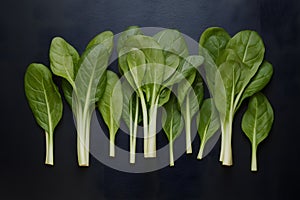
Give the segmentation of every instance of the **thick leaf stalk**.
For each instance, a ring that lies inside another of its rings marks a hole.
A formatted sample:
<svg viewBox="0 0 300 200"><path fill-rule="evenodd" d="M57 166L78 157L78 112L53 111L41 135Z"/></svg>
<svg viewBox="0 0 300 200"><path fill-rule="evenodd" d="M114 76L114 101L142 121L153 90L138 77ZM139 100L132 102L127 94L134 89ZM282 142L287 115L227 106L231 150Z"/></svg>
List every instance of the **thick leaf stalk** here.
<svg viewBox="0 0 300 200"><path fill-rule="evenodd" d="M52 165L54 165L53 147L53 134L45 132L46 144L46 153L45 164Z"/></svg>
<svg viewBox="0 0 300 200"><path fill-rule="evenodd" d="M191 121L190 108L189 101L190 103L189 96L190 95L187 95L186 104L186 117L183 119L185 119L185 123L186 139L186 152L187 154L191 154L192 153L192 149L191 132Z"/></svg>
<svg viewBox="0 0 300 200"><path fill-rule="evenodd" d="M89 156L90 136L90 129L91 113L84 113L80 108L77 112L76 118L77 130L77 146L78 162L79 166L89 166Z"/></svg>
<svg viewBox="0 0 300 200"><path fill-rule="evenodd" d="M137 131L138 123L139 108L139 105L140 104L136 103L135 115L133 119L132 116L133 116L132 111L132 104L130 104L130 125L129 129L130 133L130 163L135 163L136 144ZM138 96L136 96L136 102L138 102Z"/></svg>
<svg viewBox="0 0 300 200"><path fill-rule="evenodd" d="M170 162L170 166L174 166L174 160L173 145L173 139L171 136L169 144L169 150Z"/></svg>
<svg viewBox="0 0 300 200"><path fill-rule="evenodd" d="M111 157L115 157L115 138L113 133L110 133L110 138L109 153L110 158Z"/></svg>
<svg viewBox="0 0 300 200"><path fill-rule="evenodd" d="M256 148L257 148L253 142L252 147L252 152L251 167L251 171L257 171L257 157Z"/></svg>
<svg viewBox="0 0 300 200"><path fill-rule="evenodd" d="M158 101L158 97L154 105L152 106L151 106L149 114L149 123L148 140L147 138L148 146L147 153L146 157L153 158L151 157L156 157L156 125L157 119Z"/></svg>
<svg viewBox="0 0 300 200"><path fill-rule="evenodd" d="M223 144L224 144L224 153L223 162L222 160L223 165L231 166L232 164L232 147L231 143L232 139L232 123L229 123L228 125L227 123L224 134L224 138L225 140Z"/></svg>

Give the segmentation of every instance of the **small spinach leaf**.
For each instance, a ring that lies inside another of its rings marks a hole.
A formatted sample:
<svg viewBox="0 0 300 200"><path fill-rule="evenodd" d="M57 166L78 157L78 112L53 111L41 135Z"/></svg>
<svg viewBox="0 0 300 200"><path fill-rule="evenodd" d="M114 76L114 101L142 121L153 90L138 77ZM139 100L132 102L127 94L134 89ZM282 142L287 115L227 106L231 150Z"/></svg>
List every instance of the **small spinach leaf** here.
<svg viewBox="0 0 300 200"><path fill-rule="evenodd" d="M103 96L100 101L98 105L98 109L100 112L105 122L109 129L110 139L110 156L113 157L115 156L115 146L114 148L115 140L115 136L120 126L120 120L122 113L123 100L121 83L120 82L118 77L115 73L111 71L107 71L107 79L105 91Z"/></svg>
<svg viewBox="0 0 300 200"><path fill-rule="evenodd" d="M274 119L274 115L272 107L269 102L267 98L261 93L258 93L253 96L250 99L247 111L245 113L242 120L242 129L243 131L249 139L252 145L252 153L251 170L253 171L257 171L257 160L256 156L257 152L257 148L258 144L262 142L268 135L271 129Z"/></svg>
<svg viewBox="0 0 300 200"><path fill-rule="evenodd" d="M165 111L162 116L162 123L163 129L169 141L170 155L170 166L174 166L174 157L173 148L174 140L179 136L183 129L184 125L183 119L178 108L178 103L176 98L175 95L171 95L170 100L164 105Z"/></svg>
<svg viewBox="0 0 300 200"><path fill-rule="evenodd" d="M218 113L215 108L214 103L212 98L210 98L204 100L199 113L197 117L198 131L201 141L199 152L197 157L198 159L202 159L203 158L205 146L208 140L217 132L220 127L220 125Z"/></svg>

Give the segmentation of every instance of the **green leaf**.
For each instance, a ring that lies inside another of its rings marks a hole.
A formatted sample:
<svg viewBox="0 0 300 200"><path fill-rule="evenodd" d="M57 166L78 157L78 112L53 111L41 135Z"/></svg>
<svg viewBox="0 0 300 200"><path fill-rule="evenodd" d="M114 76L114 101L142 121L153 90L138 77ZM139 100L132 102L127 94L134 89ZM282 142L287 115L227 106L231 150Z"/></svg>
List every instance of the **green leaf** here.
<svg viewBox="0 0 300 200"><path fill-rule="evenodd" d="M115 73L111 71L107 71L107 81L106 85L105 92L99 104L98 105L98 109L100 112L105 122L109 129L111 145L115 144L114 143L115 136L120 126L120 119L122 114L123 98L122 91L122 87L120 81L118 77ZM111 156L114 156L114 151L113 149L110 153Z"/></svg>
<svg viewBox="0 0 300 200"><path fill-rule="evenodd" d="M64 78L67 79L70 84L74 86L75 75L75 71L74 66L76 66L79 60L79 55L74 47L67 43L64 39L59 37L55 37L52 41L51 43L49 55L50 59L50 65L52 72L56 75Z"/></svg>
<svg viewBox="0 0 300 200"><path fill-rule="evenodd" d="M108 63L109 57L109 53L104 45L99 44L87 49L86 50L80 59L79 66L79 70L77 75L75 84L78 92L77 96L81 103L86 106L86 108L99 101L99 92L98 85L102 83L100 81L102 76L105 75Z"/></svg>
<svg viewBox="0 0 300 200"><path fill-rule="evenodd" d="M62 89L65 99L69 105L70 106L72 107L72 100L73 90L72 86L66 79L62 79L61 81L61 85Z"/></svg>
<svg viewBox="0 0 300 200"><path fill-rule="evenodd" d="M109 31L106 31L101 33L91 40L87 46L86 49L88 49L100 44L104 46L107 50L107 51L110 56L112 51L113 45L113 33ZM68 82L63 79L62 82L62 89L64 93L66 100L71 107L72 104L72 98L73 90L72 86ZM106 82L106 71L101 77L97 88L96 95L96 96L99 100L102 96L103 95ZM80 61L76 61L76 64L75 64L73 65L74 75L76 77L78 70L80 66L80 62L78 65L77 63Z"/></svg>
<svg viewBox="0 0 300 200"><path fill-rule="evenodd" d="M198 131L201 141L200 147L197 159L202 159L205 147L206 144L211 137L217 132L220 127L220 123L218 113L215 108L212 97L208 99L204 100L199 113L197 117Z"/></svg>
<svg viewBox="0 0 300 200"><path fill-rule="evenodd" d="M242 96L236 109L237 110L240 106L244 99L250 97L256 93L262 90L269 82L273 74L273 68L271 64L269 62L265 61L264 61L253 78L252 78L250 82L247 86Z"/></svg>
<svg viewBox="0 0 300 200"><path fill-rule="evenodd" d="M218 67L213 59L210 54L209 51L200 45L199 46L199 55L203 57L204 59L203 64L203 68L200 68L200 72L201 70L205 75L206 83L208 88L211 95L212 96L214 96L215 74L216 75L218 71Z"/></svg>
<svg viewBox="0 0 300 200"><path fill-rule="evenodd" d="M143 35L143 34L139 27L137 26L132 26L128 27L124 32L122 32L118 40L117 49L119 53L124 46L127 39L132 36L137 35Z"/></svg>
<svg viewBox="0 0 300 200"><path fill-rule="evenodd" d="M253 96L250 99L247 111L245 113L242 120L242 129L243 131L249 139L252 145L252 161L251 170L256 172L257 168L256 153L258 144L262 142L268 135L272 127L272 126L274 119L274 115L273 110L267 98L261 93L258 93Z"/></svg>
<svg viewBox="0 0 300 200"><path fill-rule="evenodd" d="M165 60L163 52L160 46L159 45L152 37L140 35L136 35L129 37L126 41L123 48L135 48L141 50L144 54L146 61L146 70L144 78L143 78L145 87L143 87L146 93L146 98L148 102L152 99L156 99L157 95L160 90L160 86L163 80L164 76L164 69L165 71L164 62Z"/></svg>
<svg viewBox="0 0 300 200"><path fill-rule="evenodd" d="M184 113L183 115L184 117L187 110L185 109L188 107L184 106L188 103L186 102L188 99L189 103L189 108L188 106L190 116L191 118L192 119L194 115L198 112L202 103L204 95L204 88L203 81L200 74L198 73L196 73L195 79L193 83L188 91L185 98L185 102L183 102L184 105L181 105L183 113ZM181 92L179 89L178 92L178 97ZM178 89L180 88L179 86Z"/></svg>
<svg viewBox="0 0 300 200"><path fill-rule="evenodd" d="M52 134L55 128L60 120L62 116L62 102L60 94L57 87L54 83L52 79L52 75L50 71L45 65L33 63L28 68L25 75L25 93L31 109L37 122L47 133Z"/></svg>
<svg viewBox="0 0 300 200"><path fill-rule="evenodd" d="M113 33L110 31L104 31L93 38L89 43L86 48L87 49L92 48L93 46L101 44L102 45L106 48L109 56L111 55L113 47ZM99 83L97 87L96 96L100 100L105 90L106 81L106 71L101 77Z"/></svg>
<svg viewBox="0 0 300 200"><path fill-rule="evenodd" d="M223 49L224 50L227 44L231 37L230 36L223 28L217 27L210 27L203 32L200 39L199 44L206 49L207 49L210 55L215 62L221 53Z"/></svg>
<svg viewBox="0 0 300 200"><path fill-rule="evenodd" d="M230 40L229 41L226 48L233 49L237 54L241 61L250 69L254 72L253 75L255 74L258 68L262 62L264 57L264 54L265 50L263 42L261 38L256 31L245 30L238 33Z"/></svg>
<svg viewBox="0 0 300 200"><path fill-rule="evenodd" d="M177 88L177 96L179 104L180 105L182 105L189 94L189 92L193 89L192 86L193 83L196 77L196 70L193 70L191 74L185 79L184 79L178 83Z"/></svg>
<svg viewBox="0 0 300 200"><path fill-rule="evenodd" d="M104 45L107 49L109 54L111 54L113 47L113 37L114 37L112 32L110 31L105 31L101 33L94 37L88 44L86 48L86 49L90 48L95 45L100 44Z"/></svg>
<svg viewBox="0 0 300 200"><path fill-rule="evenodd" d="M45 163L48 164L53 165L53 136L54 130L57 125L61 119L63 110L63 106L60 94L57 87L54 83L52 79L52 74L48 68L41 64L32 63L28 68L25 74L24 82L25 88L25 93L30 107L32 111L37 123L45 130L46 142L46 158Z"/></svg>
<svg viewBox="0 0 300 200"><path fill-rule="evenodd" d="M219 67L218 72L215 77L214 100L216 107L219 112L221 116L220 116L223 121L229 117L230 112L232 112L234 100L234 96L238 93L237 86L240 77L241 69L239 63L231 61L226 61Z"/></svg>
<svg viewBox="0 0 300 200"><path fill-rule="evenodd" d="M174 166L173 144L174 140L179 136L183 129L184 125L183 118L182 118L179 110L178 109L178 103L175 96L171 94L170 100L164 105L165 111L162 115L162 126L165 133L169 141L170 155L170 166Z"/></svg>
<svg viewBox="0 0 300 200"><path fill-rule="evenodd" d="M172 92L170 88L167 87L163 89L160 93L158 104L160 106L161 106L168 102L170 98L171 92Z"/></svg>
<svg viewBox="0 0 300 200"><path fill-rule="evenodd" d="M170 99L164 106L166 112L163 112L162 119L163 129L169 141L174 141L181 133L184 125L183 118L182 118L179 110L178 109L178 103L176 97L173 95L171 95Z"/></svg>
<svg viewBox="0 0 300 200"><path fill-rule="evenodd" d="M191 85L193 82L196 74L195 73L199 66L204 62L204 58L201 56L196 55L192 55L187 57L181 61L184 64L181 64L174 75L168 80L164 83L164 85L169 86L171 86L175 84L175 83L179 83L179 85L186 84L186 85L181 87L186 88L184 87L188 88L190 87L187 85ZM182 96L185 96L188 90L183 89L181 92ZM185 79L187 80L182 80Z"/></svg>
<svg viewBox="0 0 300 200"><path fill-rule="evenodd" d="M199 110L203 99L204 94L204 90L203 81L199 73L195 73L195 76L194 81L191 86L187 80L184 84L178 85L178 95L179 103L184 120L186 136L187 154L192 153L191 142L192 144L191 137L191 126L192 120L195 115ZM185 91L187 91L186 96L181 96L184 95ZM183 86L187 86L188 87L183 87Z"/></svg>
<svg viewBox="0 0 300 200"><path fill-rule="evenodd" d="M184 58L188 56L189 54L187 45L184 38L180 32L176 30L170 29L166 29L164 30L159 32L153 36L153 37L163 49L164 51L173 53L181 58Z"/></svg>
<svg viewBox="0 0 300 200"><path fill-rule="evenodd" d="M77 139L77 147L78 161L80 166L88 166L89 164L90 124L93 110L94 112L95 104L100 100L99 89L99 84L103 84L101 81L103 76L106 76L106 70L108 62L110 56L108 50L103 44L99 44L87 49L86 49L81 58L79 62L79 69L76 77L74 90L74 94L72 100L72 109L76 119L77 131L78 136ZM105 87L100 89L105 90Z"/></svg>
<svg viewBox="0 0 300 200"><path fill-rule="evenodd" d="M240 70L240 75L239 80L236 87L236 93L243 93L243 88L245 88L248 83L253 75L253 71L246 66L240 59L235 51L231 49L224 49L221 54L218 58L216 62L217 66L220 66L222 63L227 62L235 62L239 64Z"/></svg>
<svg viewBox="0 0 300 200"><path fill-rule="evenodd" d="M141 88L143 83L143 79L145 74L146 68L146 59L144 53L140 50L136 49L132 49L131 51L126 54L126 59L127 63L125 63L125 65L127 64L128 66L128 71L129 69L130 73L125 73L125 75L126 79L130 82L133 88L136 89Z"/></svg>
<svg viewBox="0 0 300 200"><path fill-rule="evenodd" d="M136 107L138 107L135 105L140 103L136 101L136 94L130 85L127 81L124 81L122 84L123 101L122 118L126 124L128 128L130 128L130 124L135 120ZM142 121L141 113L139 111L139 116L138 123ZM131 123L130 121L131 118Z"/></svg>

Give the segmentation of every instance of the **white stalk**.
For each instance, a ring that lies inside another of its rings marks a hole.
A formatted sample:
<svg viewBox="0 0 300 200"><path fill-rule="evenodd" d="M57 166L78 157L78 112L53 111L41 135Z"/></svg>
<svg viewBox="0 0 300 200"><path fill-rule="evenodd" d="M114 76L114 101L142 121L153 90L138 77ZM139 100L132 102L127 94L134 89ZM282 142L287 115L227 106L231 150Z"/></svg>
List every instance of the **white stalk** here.
<svg viewBox="0 0 300 200"><path fill-rule="evenodd" d="M187 154L191 154L192 153L192 149L191 134L191 121L190 110L189 99L189 95L187 95L186 102L186 114L185 121L186 137L186 152Z"/></svg>
<svg viewBox="0 0 300 200"><path fill-rule="evenodd" d="M159 98L157 97L154 103L150 108L149 123L149 128L148 137L149 135L148 142L148 148L147 157L154 158L152 157L156 157L156 126L157 118L158 102Z"/></svg>
<svg viewBox="0 0 300 200"><path fill-rule="evenodd" d="M52 165L54 164L53 157L54 157L53 154L53 135L54 134L45 132L46 144L46 153L45 164Z"/></svg>

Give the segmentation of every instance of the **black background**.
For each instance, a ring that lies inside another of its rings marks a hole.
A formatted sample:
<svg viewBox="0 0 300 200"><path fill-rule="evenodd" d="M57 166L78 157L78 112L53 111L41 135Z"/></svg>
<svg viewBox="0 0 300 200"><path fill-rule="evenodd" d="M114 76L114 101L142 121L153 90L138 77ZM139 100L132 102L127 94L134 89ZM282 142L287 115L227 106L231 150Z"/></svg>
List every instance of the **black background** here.
<svg viewBox="0 0 300 200"><path fill-rule="evenodd" d="M105 0L95 1L78 0L20 1L12 0L1 2L0 23L1 110L0 163L0 199L148 199L295 199L299 188L300 151L299 116L300 67L299 63L300 41L300 1L276 0L227 0L190 0L186 1L154 0L127 1L123 0ZM208 26L222 26L232 35L243 29L254 29L263 37L266 48L266 59L272 63L274 68L274 75L271 82L264 91L272 103L275 113L275 122L269 137L261 144L258 152L259 170L256 174L250 171L250 146L248 140L241 132L240 121L245 105L237 115L234 124L233 149L235 164L231 167L222 167L218 160L219 143L203 161L197 161L196 156L199 141L198 137L194 143L194 154L190 156L183 155L175 164L174 168L167 167L155 172L143 174L131 174L120 172L105 166L92 158L89 169L77 167L75 130L69 107L65 105L63 118L55 133L55 167L44 166L44 134L35 122L25 98L23 80L26 67L32 62L40 62L48 65L48 50L51 39L55 36L62 36L81 52L88 41L98 33L108 29L117 34L130 25L165 27L177 29L198 41L200 35Z"/></svg>

